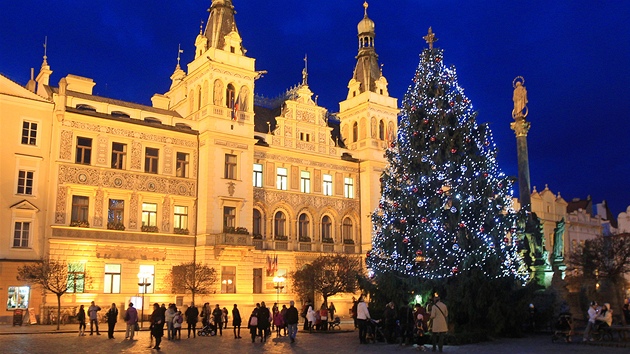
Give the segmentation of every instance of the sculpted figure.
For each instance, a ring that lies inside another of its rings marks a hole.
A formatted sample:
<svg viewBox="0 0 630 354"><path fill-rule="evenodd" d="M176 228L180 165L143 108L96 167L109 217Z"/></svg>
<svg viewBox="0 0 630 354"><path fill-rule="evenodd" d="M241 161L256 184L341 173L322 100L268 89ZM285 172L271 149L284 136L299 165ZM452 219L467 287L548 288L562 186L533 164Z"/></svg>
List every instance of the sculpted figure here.
<svg viewBox="0 0 630 354"><path fill-rule="evenodd" d="M223 102L223 86L221 82L222 81L217 80L214 82L213 101L214 105L217 106L221 106Z"/></svg>
<svg viewBox="0 0 630 354"><path fill-rule="evenodd" d="M514 90L513 94L514 108L512 114L513 118L517 118L519 116L526 116L526 112L522 112L525 110L527 102L527 91L522 81L516 81L520 78L515 79Z"/></svg>

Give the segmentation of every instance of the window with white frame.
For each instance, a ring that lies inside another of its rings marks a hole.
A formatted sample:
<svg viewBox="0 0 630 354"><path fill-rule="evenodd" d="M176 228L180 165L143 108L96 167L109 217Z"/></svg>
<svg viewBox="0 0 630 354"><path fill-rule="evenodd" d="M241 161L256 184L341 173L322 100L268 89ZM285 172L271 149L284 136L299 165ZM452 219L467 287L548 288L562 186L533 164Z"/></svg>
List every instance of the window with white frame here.
<svg viewBox="0 0 630 354"><path fill-rule="evenodd" d="M157 225L157 204L153 203L142 203L142 226L149 226L156 227Z"/></svg>
<svg viewBox="0 0 630 354"><path fill-rule="evenodd" d="M347 198L354 198L354 193L353 178L349 178L348 177L344 178L344 196Z"/></svg>
<svg viewBox="0 0 630 354"><path fill-rule="evenodd" d="M77 262L68 263L67 286L67 293L83 293L85 289L85 263Z"/></svg>
<svg viewBox="0 0 630 354"><path fill-rule="evenodd" d="M13 248L29 248L30 235L32 223L28 221L15 221L14 227Z"/></svg>
<svg viewBox="0 0 630 354"><path fill-rule="evenodd" d="M19 170L18 173L17 190L17 194L26 195L32 195L33 193L34 171L23 170Z"/></svg>
<svg viewBox="0 0 630 354"><path fill-rule="evenodd" d="M311 186L310 185L310 172L306 171L301 171L300 174L300 188L302 193L310 193Z"/></svg>
<svg viewBox="0 0 630 354"><path fill-rule="evenodd" d="M263 186L263 168L262 164L254 164L253 167L253 186L255 187L259 187L259 188Z"/></svg>
<svg viewBox="0 0 630 354"><path fill-rule="evenodd" d="M286 168L277 167L277 179L276 183L277 185L277 189L282 190L287 190L287 185L288 173Z"/></svg>
<svg viewBox="0 0 630 354"><path fill-rule="evenodd" d="M104 293L120 293L121 285L121 264L105 264L104 287Z"/></svg>
<svg viewBox="0 0 630 354"><path fill-rule="evenodd" d="M138 292L142 294L143 293L154 293L155 279L154 275L155 269L154 265L140 265L139 269L138 278Z"/></svg>
<svg viewBox="0 0 630 354"><path fill-rule="evenodd" d="M10 286L6 289L8 289L7 305L6 309L10 311L10 310L21 309L25 309L29 308L30 290L30 286Z"/></svg>
<svg viewBox="0 0 630 354"><path fill-rule="evenodd" d="M26 145L37 145L37 133L38 123L30 121L23 121L22 128L22 133L21 144Z"/></svg>
<svg viewBox="0 0 630 354"><path fill-rule="evenodd" d="M324 174L323 177L323 194L327 196L332 196L333 194L333 189L332 184L333 182L332 175L328 174Z"/></svg>

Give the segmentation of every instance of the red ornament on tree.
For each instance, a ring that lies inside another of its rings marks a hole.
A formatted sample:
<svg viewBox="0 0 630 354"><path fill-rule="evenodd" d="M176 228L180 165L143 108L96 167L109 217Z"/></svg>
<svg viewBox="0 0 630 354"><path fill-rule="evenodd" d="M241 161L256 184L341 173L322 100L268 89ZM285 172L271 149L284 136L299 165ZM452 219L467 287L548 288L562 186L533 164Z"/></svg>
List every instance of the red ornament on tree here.
<svg viewBox="0 0 630 354"><path fill-rule="evenodd" d="M416 255L420 256L421 255L423 254L422 249L421 251L420 249L416 251Z"/></svg>
<svg viewBox="0 0 630 354"><path fill-rule="evenodd" d="M508 244L509 242L509 238L506 237L503 239L504 243Z"/></svg>
<svg viewBox="0 0 630 354"><path fill-rule="evenodd" d="M406 238L403 238L403 243L407 244L409 242L409 238L408 237L404 237Z"/></svg>
<svg viewBox="0 0 630 354"><path fill-rule="evenodd" d="M399 203L398 202L394 202L393 205L393 206L397 208L399 205Z"/></svg>
<svg viewBox="0 0 630 354"><path fill-rule="evenodd" d="M429 119L425 118L423 121L424 124L428 124L429 123Z"/></svg>
<svg viewBox="0 0 630 354"><path fill-rule="evenodd" d="M436 141L436 137L432 136L430 139L431 142L435 142Z"/></svg>
<svg viewBox="0 0 630 354"><path fill-rule="evenodd" d="M489 141L485 141L484 144L484 145L488 146L490 144Z"/></svg>
<svg viewBox="0 0 630 354"><path fill-rule="evenodd" d="M437 191L438 192L436 193L441 195L443 192L443 190L442 189L438 189Z"/></svg>
<svg viewBox="0 0 630 354"><path fill-rule="evenodd" d="M418 188L414 187L412 190L413 193L417 193L418 192Z"/></svg>
<svg viewBox="0 0 630 354"><path fill-rule="evenodd" d="M451 153L455 154L457 151L457 149L453 148L451 149Z"/></svg>
<svg viewBox="0 0 630 354"><path fill-rule="evenodd" d="M392 142L390 145L391 148L394 148L395 147L395 143Z"/></svg>
<svg viewBox="0 0 630 354"><path fill-rule="evenodd" d="M451 108L452 107L454 106L454 102L452 100L450 103Z"/></svg>
<svg viewBox="0 0 630 354"><path fill-rule="evenodd" d="M485 228L483 227L481 227L480 230L481 233L485 232Z"/></svg>
<svg viewBox="0 0 630 354"><path fill-rule="evenodd" d="M455 273L459 272L458 271L458 267L456 266L452 268L452 272Z"/></svg>
<svg viewBox="0 0 630 354"><path fill-rule="evenodd" d="M406 218L403 218L399 221L403 224L406 224L407 222Z"/></svg>
<svg viewBox="0 0 630 354"><path fill-rule="evenodd" d="M428 222L427 221L427 218L423 217L422 219L421 217L421 222L424 223Z"/></svg>
<svg viewBox="0 0 630 354"><path fill-rule="evenodd" d="M459 227L462 228L464 228L466 226L465 223L461 222L460 224L459 222Z"/></svg>
<svg viewBox="0 0 630 354"><path fill-rule="evenodd" d="M369 250L367 253L366 251L366 258L369 258L371 253L370 252Z"/></svg>
<svg viewBox="0 0 630 354"><path fill-rule="evenodd" d="M420 134L419 133L418 131L414 131L413 134L414 137L416 137Z"/></svg>
<svg viewBox="0 0 630 354"><path fill-rule="evenodd" d="M415 112L416 108L416 106L412 106L411 109L412 112Z"/></svg>
<svg viewBox="0 0 630 354"><path fill-rule="evenodd" d="M483 174L484 177L488 177L488 173L487 172Z"/></svg>

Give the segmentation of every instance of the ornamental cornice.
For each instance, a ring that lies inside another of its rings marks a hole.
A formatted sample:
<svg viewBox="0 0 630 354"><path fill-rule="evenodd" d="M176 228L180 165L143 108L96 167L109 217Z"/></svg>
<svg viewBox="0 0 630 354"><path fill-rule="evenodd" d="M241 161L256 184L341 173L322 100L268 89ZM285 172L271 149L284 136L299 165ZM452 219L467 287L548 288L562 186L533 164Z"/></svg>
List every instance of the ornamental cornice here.
<svg viewBox="0 0 630 354"><path fill-rule="evenodd" d="M196 148L196 141L176 138L166 135L160 135L142 132L142 131L113 127L90 123L73 121L66 121L65 126L69 126L73 128L118 136L155 142L191 148Z"/></svg>
<svg viewBox="0 0 630 354"><path fill-rule="evenodd" d="M269 190L254 188L254 202L269 207L279 203L285 203L294 210L302 207L307 206L316 210L321 210L326 208L330 208L336 211L341 215L346 211L358 211L360 206L358 201L353 199L318 196L310 194L284 192Z"/></svg>
<svg viewBox="0 0 630 354"><path fill-rule="evenodd" d="M275 154L267 153L263 151L254 151L254 159L260 159L269 161L273 161L284 162L301 165L310 166L318 168L335 170L353 173L359 173L359 167L352 167L336 164L325 162L319 162L297 157Z"/></svg>
<svg viewBox="0 0 630 354"><path fill-rule="evenodd" d="M248 145L246 144L241 143L237 143L229 141L217 139L215 139L214 142L215 145L225 146L228 147L246 150L248 149Z"/></svg>

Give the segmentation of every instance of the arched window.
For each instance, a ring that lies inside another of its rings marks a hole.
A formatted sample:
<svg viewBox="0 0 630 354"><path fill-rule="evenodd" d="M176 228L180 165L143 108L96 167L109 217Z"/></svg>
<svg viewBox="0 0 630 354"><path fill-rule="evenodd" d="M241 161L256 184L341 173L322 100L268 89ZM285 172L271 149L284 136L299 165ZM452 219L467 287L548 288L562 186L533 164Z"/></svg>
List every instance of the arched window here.
<svg viewBox="0 0 630 354"><path fill-rule="evenodd" d="M281 211L279 211L275 214L274 219L274 236L277 237L277 236L286 237L286 218L285 214Z"/></svg>
<svg viewBox="0 0 630 354"><path fill-rule="evenodd" d="M261 235L262 237L262 217L261 213L258 209L254 209L253 212L253 233L252 231L253 236L256 236Z"/></svg>
<svg viewBox="0 0 630 354"><path fill-rule="evenodd" d="M354 122L352 126L352 140L353 142L357 142L358 138L358 123L356 122Z"/></svg>
<svg viewBox="0 0 630 354"><path fill-rule="evenodd" d="M332 237L332 225L331 218L328 216L324 216L322 219L322 227L321 231L322 239L331 239Z"/></svg>
<svg viewBox="0 0 630 354"><path fill-rule="evenodd" d="M309 238L309 232L310 222L309 218L307 214L304 213L299 216L299 224L298 229L299 233L298 234L301 242L304 238Z"/></svg>
<svg viewBox="0 0 630 354"><path fill-rule="evenodd" d="M379 138L380 140L384 140L385 132L385 124L383 120L380 120L379 125Z"/></svg>
<svg viewBox="0 0 630 354"><path fill-rule="evenodd" d="M226 105L228 108L232 108L234 106L235 102L234 103L235 97L235 89L233 85L232 84L228 84L226 90Z"/></svg>
<svg viewBox="0 0 630 354"><path fill-rule="evenodd" d="M345 240L353 240L353 224L351 219L349 218L345 218L342 224L342 234L344 242L344 243L348 243L350 242Z"/></svg>

